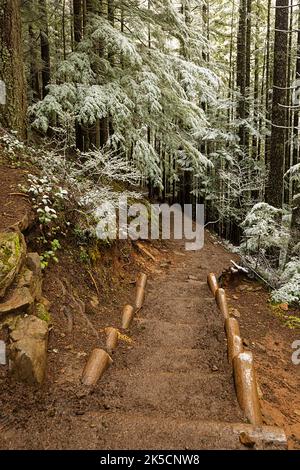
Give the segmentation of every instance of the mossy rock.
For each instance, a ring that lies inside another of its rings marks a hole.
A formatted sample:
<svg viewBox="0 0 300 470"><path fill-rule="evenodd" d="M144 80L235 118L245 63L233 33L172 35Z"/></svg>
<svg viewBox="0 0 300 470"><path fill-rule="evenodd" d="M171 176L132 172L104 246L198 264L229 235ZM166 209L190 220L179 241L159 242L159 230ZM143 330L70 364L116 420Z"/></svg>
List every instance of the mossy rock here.
<svg viewBox="0 0 300 470"><path fill-rule="evenodd" d="M24 237L21 233L15 232L9 232L7 233L0 233L0 298L4 297L7 290L14 281L15 277L18 273L26 255L26 245Z"/></svg>
<svg viewBox="0 0 300 470"><path fill-rule="evenodd" d="M48 324L52 323L51 322L51 316L49 312L45 306L41 303L37 303L35 307L35 313L38 318Z"/></svg>

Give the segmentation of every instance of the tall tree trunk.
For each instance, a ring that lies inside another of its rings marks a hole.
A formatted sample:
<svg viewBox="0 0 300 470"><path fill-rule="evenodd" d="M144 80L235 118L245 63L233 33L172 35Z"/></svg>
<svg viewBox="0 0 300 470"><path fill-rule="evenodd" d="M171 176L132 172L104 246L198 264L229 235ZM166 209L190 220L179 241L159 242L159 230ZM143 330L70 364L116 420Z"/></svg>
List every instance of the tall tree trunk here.
<svg viewBox="0 0 300 470"><path fill-rule="evenodd" d="M100 120L100 147L104 147L107 143L109 138L109 117L105 117L101 119ZM113 2L110 1L107 3L102 0L100 0L100 10L99 14L104 17L109 18L113 26L114 16L114 6ZM105 49L103 41L101 45L100 43L99 53L100 57L104 57L105 55Z"/></svg>
<svg viewBox="0 0 300 470"><path fill-rule="evenodd" d="M278 208L282 208L283 198L283 184L285 153L285 138L286 134L285 129L287 122L286 118L287 114L285 106L287 106L287 60L289 16L289 0L276 0L275 42L274 43L274 68L272 116L271 152L268 184L266 194L266 201L271 205Z"/></svg>
<svg viewBox="0 0 300 470"><path fill-rule="evenodd" d="M246 76L246 82L245 105L245 117L248 118L250 114L250 103L251 81L251 51L252 29L252 0L247 0L247 5L246 28L246 68L245 72ZM247 154L249 151L249 146L250 140L249 135L249 131L245 128L245 146L247 150Z"/></svg>
<svg viewBox="0 0 300 470"><path fill-rule="evenodd" d="M266 99L265 103L266 109L266 119L269 120L271 119L271 111L270 96L271 76L271 72L270 74L271 68L270 62L271 50L271 12L272 0L268 0L267 28L266 49L266 55L265 59L266 63L265 65L266 71L265 75L266 81ZM270 148L271 144L269 136L266 136L265 143L265 163L268 165L270 161Z"/></svg>
<svg viewBox="0 0 300 470"><path fill-rule="evenodd" d="M41 17L41 26L40 30L41 42L41 58L43 63L42 76L42 99L48 94L47 87L50 82L50 53L49 36L48 15L47 8L47 4L46 0L39 0L40 9Z"/></svg>
<svg viewBox="0 0 300 470"><path fill-rule="evenodd" d="M83 35L83 9L82 0L73 0L73 24L74 34L75 50L77 45L81 42ZM82 127L77 121L75 124L75 126L76 148L81 151L84 151L84 135Z"/></svg>
<svg viewBox="0 0 300 470"><path fill-rule="evenodd" d="M294 119L294 137L293 158L293 165L297 165L299 158L299 108L295 108ZM300 88L300 5L298 8L298 24L297 45L297 49L296 54L297 52L295 77L298 83L298 89Z"/></svg>
<svg viewBox="0 0 300 470"><path fill-rule="evenodd" d="M39 83L39 75L37 65L37 57L36 46L35 44L36 40L32 24L29 24L28 30L29 38L30 63L30 81L31 95L28 101L35 102L41 99L41 95Z"/></svg>
<svg viewBox="0 0 300 470"><path fill-rule="evenodd" d="M66 26L65 22L66 20L66 0L63 0L63 6L62 23L62 30L63 48L63 57L65 61L66 59Z"/></svg>
<svg viewBox="0 0 300 470"><path fill-rule="evenodd" d="M255 34L255 56L254 79L254 120L256 128L260 131L260 120L259 116L260 104L259 99L260 101L260 94L259 71L260 60L259 41L259 22L258 5L258 1L257 4ZM252 156L255 160L259 159L260 143L260 136L254 136L252 140Z"/></svg>
<svg viewBox="0 0 300 470"><path fill-rule="evenodd" d="M6 104L0 104L0 122L5 128L16 130L21 138L26 138L27 134L26 118L27 108L27 98L22 46L22 31L20 12L20 5L19 0L0 0L0 79L2 82L2 94L4 90L3 84L5 84L6 94L6 100L3 95L1 102Z"/></svg>
<svg viewBox="0 0 300 470"><path fill-rule="evenodd" d="M294 34L290 33L288 39L288 48L287 71L287 103L288 107L286 117L286 123L285 152L285 156L284 173L288 172L290 168L291 164L293 148L293 118L294 118L292 106L293 104L293 93L291 87L293 81L294 73L294 65L293 42L293 35ZM293 23L294 7L291 3L290 7L289 24L289 31L293 31ZM291 193L289 186L285 186L284 191L284 202L290 203L291 201L290 197Z"/></svg>
<svg viewBox="0 0 300 470"><path fill-rule="evenodd" d="M82 39L83 27L83 16L82 1L80 0L73 0L73 16L74 34L74 38L75 44L76 44L80 43Z"/></svg>
<svg viewBox="0 0 300 470"><path fill-rule="evenodd" d="M293 198L292 207L291 235L291 240L289 248L289 256L292 257L294 253L293 252L294 247L299 244L300 236L300 194ZM292 165L296 165L299 161L299 107L296 107L294 114L294 135L293 158ZM297 83L297 88L296 92L298 92L300 85L300 7L299 5L298 14L298 24L297 47L296 72L295 76ZM295 189L298 194L300 189L299 184L293 184L292 193L292 197L295 193Z"/></svg>
<svg viewBox="0 0 300 470"><path fill-rule="evenodd" d="M232 4L231 23L230 43L229 64L229 88L228 95L229 101L233 101L234 82L235 76L234 53L234 43L235 37L234 39L235 27L235 1L233 0ZM228 111L228 123L230 124L231 122L234 118L234 107L232 106L231 105Z"/></svg>
<svg viewBox="0 0 300 470"><path fill-rule="evenodd" d="M239 11L239 22L237 42L237 88L240 94L238 109L238 119L241 121L245 121L249 115L248 100L247 101L250 85L250 69L251 49L251 45L250 41L251 37L251 0L240 0ZM247 151L249 142L249 134L244 123L242 123L239 128L240 145Z"/></svg>

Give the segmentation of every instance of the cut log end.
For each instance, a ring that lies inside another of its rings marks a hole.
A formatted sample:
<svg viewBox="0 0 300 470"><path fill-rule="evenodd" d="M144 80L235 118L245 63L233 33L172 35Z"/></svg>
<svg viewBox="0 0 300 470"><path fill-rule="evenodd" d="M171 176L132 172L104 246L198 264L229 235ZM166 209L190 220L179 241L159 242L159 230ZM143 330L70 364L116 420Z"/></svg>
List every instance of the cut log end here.
<svg viewBox="0 0 300 470"><path fill-rule="evenodd" d="M84 369L81 380L83 385L90 387L94 387L98 382L101 378L107 369L112 365L113 361L107 352L103 350L99 349L94 349L92 352Z"/></svg>
<svg viewBox="0 0 300 470"><path fill-rule="evenodd" d="M207 279L208 285L214 297L216 297L217 289L218 291L219 287L217 279L215 274L214 273L210 273L208 276L208 281Z"/></svg>
<svg viewBox="0 0 300 470"><path fill-rule="evenodd" d="M145 289L147 284L148 278L148 276L146 274L142 273L140 273L137 278L136 282L136 286L137 288L141 288Z"/></svg>

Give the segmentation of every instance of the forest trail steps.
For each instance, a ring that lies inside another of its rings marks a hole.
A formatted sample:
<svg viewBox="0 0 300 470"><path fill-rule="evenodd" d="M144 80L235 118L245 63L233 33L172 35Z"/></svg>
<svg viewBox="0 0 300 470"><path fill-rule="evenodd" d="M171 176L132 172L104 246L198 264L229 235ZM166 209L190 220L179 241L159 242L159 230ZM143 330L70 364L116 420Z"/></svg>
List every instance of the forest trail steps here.
<svg viewBox="0 0 300 470"><path fill-rule="evenodd" d="M113 357L115 362L89 395L77 383L81 369L74 367L74 361L70 364L73 374L69 379L64 367L61 374L61 381L49 386L57 386L56 407L53 412L53 387L44 398L45 389L39 396L38 409L34 398L24 416L24 427L8 426L0 421L5 428L5 448L75 449L109 449L171 449L247 449L240 441L240 433L245 433L256 442L258 448L285 448L286 443L284 434L277 428L256 428L247 424L236 398L231 369L228 364L226 342L222 315L218 310L206 284L207 273L211 270L221 272L233 256L216 245L208 235L204 250L197 253L189 253L182 250L181 256L176 255L179 243L175 244L173 263L168 270L153 275L149 281L144 307L137 315L129 332L132 342L122 344ZM222 256L211 257L211 252L222 251ZM22 395L21 402L25 402Z"/></svg>
<svg viewBox="0 0 300 470"><path fill-rule="evenodd" d="M206 282L207 271L201 268L201 263L210 257L211 243L204 250L197 253L186 253L177 266L172 267L167 275L155 277L148 284L145 304L134 323L134 343L122 365L115 364L105 381L104 392L109 398L109 413L105 415L94 414L91 419L104 421L106 432L100 447L112 449L192 449L235 449L244 448L239 439L240 433L247 428L245 417L239 407L236 397L231 369L228 364L223 318L212 301Z"/></svg>

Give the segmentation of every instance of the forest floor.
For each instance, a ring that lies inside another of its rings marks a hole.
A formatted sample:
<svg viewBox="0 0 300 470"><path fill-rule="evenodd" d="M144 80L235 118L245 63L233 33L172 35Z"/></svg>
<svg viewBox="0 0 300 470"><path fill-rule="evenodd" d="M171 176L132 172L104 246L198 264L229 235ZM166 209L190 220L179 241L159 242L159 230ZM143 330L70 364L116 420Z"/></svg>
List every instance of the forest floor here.
<svg viewBox="0 0 300 470"><path fill-rule="evenodd" d="M219 240L207 232L204 250L196 252L186 252L181 241L145 245L153 256L149 258L135 246L128 244L104 248L93 255L96 263L91 267L84 263L77 244L71 239L63 240L58 263L51 265L45 272L43 293L51 304L51 328L49 344L48 373L44 386L39 391L16 383L7 377L7 370L0 366L0 449L50 449L215 448L222 447L222 441L213 436L197 436L197 422L219 422L236 423L245 421L236 401L233 381L226 357L226 344L223 322L206 285L207 274L212 271L221 274L237 256L227 251ZM269 294L259 283L240 278L226 285L230 306L239 317L245 344L254 354L259 384L263 394L262 405L265 424L283 426L288 436L290 449L300 449L300 368L292 364L292 343L300 338L300 330L289 330L275 314L269 303ZM150 277L145 305L114 355L114 364L91 394L80 386L80 375L92 348L105 346L105 327L120 326L122 306L134 300L134 280L139 271L147 272ZM19 221L21 216L31 211L29 200L19 195L18 185L24 181L24 171L1 164L0 169L0 226L2 230ZM34 231L26 233L28 245L34 245ZM223 446L231 449L231 444L225 439Z"/></svg>

